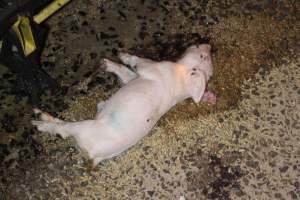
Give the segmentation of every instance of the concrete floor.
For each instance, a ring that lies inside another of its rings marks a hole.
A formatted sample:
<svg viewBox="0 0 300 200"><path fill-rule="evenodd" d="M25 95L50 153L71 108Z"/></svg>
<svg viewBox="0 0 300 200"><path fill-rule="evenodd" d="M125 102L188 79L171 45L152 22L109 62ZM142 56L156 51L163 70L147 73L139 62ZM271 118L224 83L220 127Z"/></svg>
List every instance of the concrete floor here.
<svg viewBox="0 0 300 200"><path fill-rule="evenodd" d="M149 135L128 151L113 159L103 162L94 169L90 169L90 162L76 148L71 138L67 140L34 131L28 121L33 118L30 105L25 97L15 93L12 86L15 80L14 76L6 67L0 66L1 83L0 94L2 111L0 115L1 124L0 145L0 199L179 199L181 195L188 199L300 199L300 151L300 126L299 122L300 104L299 16L300 4L295 1L194 1L93 1L72 2L48 21L50 32L42 59L42 67L68 89L64 95L43 95L41 108L67 120L77 120L90 118L95 114L96 101L107 98L119 88L120 84L115 76L105 72L100 63L101 59L106 57L116 60L117 51L124 51L159 60L176 58L188 45L208 39L213 48L215 74L208 87L217 94L218 102L214 106L205 104L195 105L188 100L177 106L164 116Z"/></svg>

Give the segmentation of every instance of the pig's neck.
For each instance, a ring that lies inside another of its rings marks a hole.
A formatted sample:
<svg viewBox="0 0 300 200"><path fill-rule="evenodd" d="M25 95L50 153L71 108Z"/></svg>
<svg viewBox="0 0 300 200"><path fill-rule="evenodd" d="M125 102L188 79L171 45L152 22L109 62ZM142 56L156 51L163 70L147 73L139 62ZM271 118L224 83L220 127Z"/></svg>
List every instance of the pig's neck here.
<svg viewBox="0 0 300 200"><path fill-rule="evenodd" d="M174 79L175 77L175 79L173 83L174 87L175 87L173 91L173 96L176 101L176 103L178 103L182 101L187 98L189 96L186 89L186 79L188 72L188 68L186 65L182 64L176 64L174 68L175 74Z"/></svg>
<svg viewBox="0 0 300 200"><path fill-rule="evenodd" d="M187 92L186 87L186 80L187 70L186 66L179 64L176 63L174 67L174 65L169 68L173 72L171 73L164 73L170 75L165 78L164 84L166 89L166 93L163 95L164 97L160 104L160 113L163 114L178 103L184 100L190 96Z"/></svg>

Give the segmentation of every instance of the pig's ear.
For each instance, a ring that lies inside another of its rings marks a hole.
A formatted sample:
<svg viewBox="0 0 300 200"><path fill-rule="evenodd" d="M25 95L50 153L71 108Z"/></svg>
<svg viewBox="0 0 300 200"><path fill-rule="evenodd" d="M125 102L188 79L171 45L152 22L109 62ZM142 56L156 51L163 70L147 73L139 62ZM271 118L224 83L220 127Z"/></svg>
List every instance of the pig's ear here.
<svg viewBox="0 0 300 200"><path fill-rule="evenodd" d="M195 103L199 103L205 91L206 85L206 75L201 71L190 71L188 74L187 85L187 89L188 91Z"/></svg>

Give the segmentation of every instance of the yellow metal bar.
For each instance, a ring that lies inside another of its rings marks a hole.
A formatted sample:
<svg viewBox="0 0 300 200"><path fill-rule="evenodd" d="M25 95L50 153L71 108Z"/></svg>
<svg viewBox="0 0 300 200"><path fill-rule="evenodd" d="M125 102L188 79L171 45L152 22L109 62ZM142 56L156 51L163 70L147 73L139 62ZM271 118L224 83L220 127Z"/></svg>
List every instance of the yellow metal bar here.
<svg viewBox="0 0 300 200"><path fill-rule="evenodd" d="M55 0L45 8L42 10L37 14L33 17L33 20L38 24L40 24L42 22L58 10L72 0Z"/></svg>
<svg viewBox="0 0 300 200"><path fill-rule="evenodd" d="M29 17L19 16L17 21L13 24L12 28L16 34L20 42L25 56L27 56L33 52L36 48L36 46L31 28L30 23Z"/></svg>

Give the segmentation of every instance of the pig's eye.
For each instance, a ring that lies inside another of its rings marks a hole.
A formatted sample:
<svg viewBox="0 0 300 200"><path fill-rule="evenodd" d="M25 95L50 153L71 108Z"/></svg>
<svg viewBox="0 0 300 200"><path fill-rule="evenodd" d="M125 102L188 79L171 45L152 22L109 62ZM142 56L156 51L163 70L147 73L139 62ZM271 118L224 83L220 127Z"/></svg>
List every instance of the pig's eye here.
<svg viewBox="0 0 300 200"><path fill-rule="evenodd" d="M204 60L208 60L207 59L208 56L205 54L200 54L200 58Z"/></svg>

